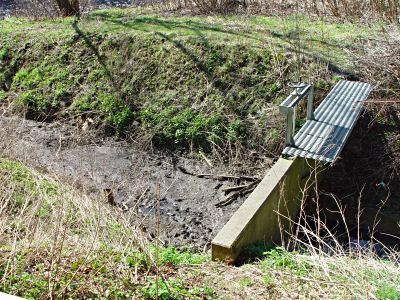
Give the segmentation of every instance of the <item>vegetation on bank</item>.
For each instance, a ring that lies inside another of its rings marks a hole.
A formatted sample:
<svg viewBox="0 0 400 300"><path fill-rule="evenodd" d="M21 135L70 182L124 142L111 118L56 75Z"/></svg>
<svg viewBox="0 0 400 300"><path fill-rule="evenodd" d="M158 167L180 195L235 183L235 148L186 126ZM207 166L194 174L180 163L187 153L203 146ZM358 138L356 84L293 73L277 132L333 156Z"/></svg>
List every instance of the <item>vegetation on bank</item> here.
<svg viewBox="0 0 400 300"><path fill-rule="evenodd" d="M156 247L156 241L151 242L138 231L129 215L110 208L101 198L91 199L51 178L45 177L20 163L1 158L0 163L0 246L0 291L33 299L55 298L60 299L92 298L127 299L134 297L154 300L158 294L159 299L231 299L251 297L257 299L299 298L348 299L399 299L400 271L395 259L380 260L371 252L354 252L351 257L340 252L330 256L310 251L298 252L287 252L282 247L268 250L258 247L251 250L259 255L257 260L239 267L210 262L206 256L179 251L172 247Z"/></svg>
<svg viewBox="0 0 400 300"><path fill-rule="evenodd" d="M379 34L384 27L377 23L370 25L359 23L333 23L324 18L312 19L299 15L283 17L241 16L164 17L133 10L113 10L92 12L78 21L71 18L37 21L11 18L0 22L0 103L16 112L25 112L27 117L46 121L61 120L82 126L101 129L110 134L133 135L138 139L161 146L181 149L200 148L206 150L239 144L268 153L277 153L282 139L283 123L277 112L277 104L287 93L287 82L300 80L314 83L318 93L325 93L334 82L345 76L357 76L358 69L353 64L353 55L365 50L356 47ZM136 225L137 219L133 212L122 212L110 207L102 197L91 198L18 162L0 157L0 290L28 298L98 298L129 299L133 297L158 299L258 299L326 298L331 299L400 299L399 254L395 253L383 261L370 251L354 251L350 254L340 249L327 255L311 246L300 252L289 252L280 248L260 250L256 259L238 268L212 262L205 256L158 245L157 238L150 241ZM389 110L392 120L384 114L374 113L375 124L385 126L381 136L370 134L371 139L384 137L398 146L397 114ZM384 77L392 90L398 82Z"/></svg>
<svg viewBox="0 0 400 300"><path fill-rule="evenodd" d="M325 91L336 80L344 76L352 65L347 49L355 50L355 44L374 35L379 28L378 24L367 27L361 24L332 24L322 19L313 20L300 15L285 18L269 17L161 17L150 14L139 15L137 10L114 10L94 11L77 22L73 19L34 21L11 18L0 22L0 101L10 104L14 111L23 111L30 118L48 121L57 119L104 128L108 133L131 134L148 142L165 147L208 150L228 145L244 145L251 149L264 149L273 153L281 142L283 123L275 105L287 94L287 82L303 80L314 83L319 91ZM308 66L300 69L300 64Z"/></svg>

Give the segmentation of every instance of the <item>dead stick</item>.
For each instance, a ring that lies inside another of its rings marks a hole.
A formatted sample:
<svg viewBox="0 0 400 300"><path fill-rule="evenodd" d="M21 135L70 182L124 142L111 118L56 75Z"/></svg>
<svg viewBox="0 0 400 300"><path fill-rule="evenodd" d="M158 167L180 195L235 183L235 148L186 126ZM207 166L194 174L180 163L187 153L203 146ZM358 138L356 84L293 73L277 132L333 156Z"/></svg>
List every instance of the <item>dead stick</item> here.
<svg viewBox="0 0 400 300"><path fill-rule="evenodd" d="M198 174L197 177L202 178L210 178L220 180L243 180L254 181L259 179L255 177L245 176L239 176L227 175L221 174L223 175L205 174Z"/></svg>
<svg viewBox="0 0 400 300"><path fill-rule="evenodd" d="M216 207L220 207L225 206L230 204L234 201L240 196L242 196L254 190L254 188L253 187L259 182L255 182L250 184L249 185L241 190L237 191L222 201L219 202L215 204Z"/></svg>
<svg viewBox="0 0 400 300"><path fill-rule="evenodd" d="M258 180L256 181L255 181L251 183L244 185L228 187L223 188L222 191L225 191L223 192L227 193L238 190L242 190L252 187L254 185L258 184L259 182L259 180Z"/></svg>
<svg viewBox="0 0 400 300"><path fill-rule="evenodd" d="M236 186L231 186L223 188L222 189L223 192L228 193L233 191L240 190L249 186L248 184L244 185Z"/></svg>

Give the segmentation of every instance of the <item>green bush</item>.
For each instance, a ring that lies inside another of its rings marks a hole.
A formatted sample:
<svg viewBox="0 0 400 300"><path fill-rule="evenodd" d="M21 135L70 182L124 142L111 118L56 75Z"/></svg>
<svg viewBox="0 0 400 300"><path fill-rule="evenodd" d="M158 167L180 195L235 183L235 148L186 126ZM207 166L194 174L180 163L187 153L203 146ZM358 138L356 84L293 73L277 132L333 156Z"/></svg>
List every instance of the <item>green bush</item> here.
<svg viewBox="0 0 400 300"><path fill-rule="evenodd" d="M33 112L39 114L45 114L49 112L49 111L57 106L57 103L56 103L50 99L46 98L41 95L31 91L26 91L28 92L22 92L16 99L14 103L16 107L26 107L32 109Z"/></svg>
<svg viewBox="0 0 400 300"><path fill-rule="evenodd" d="M5 91L1 90L0 91L0 102L6 99L6 95Z"/></svg>
<svg viewBox="0 0 400 300"><path fill-rule="evenodd" d="M208 260L209 259L205 256L188 252L175 250L177 249L172 246L168 246L167 248L160 248L158 253L159 261L160 264L170 263L174 265L196 264L200 264ZM156 249L157 248L153 248L152 252L155 253Z"/></svg>
<svg viewBox="0 0 400 300"><path fill-rule="evenodd" d="M13 79L13 83L15 87L16 86L24 88L34 88L40 85L40 84L43 79L43 74L41 70L37 68L33 68L32 70L27 70L29 69L21 68L15 75Z"/></svg>

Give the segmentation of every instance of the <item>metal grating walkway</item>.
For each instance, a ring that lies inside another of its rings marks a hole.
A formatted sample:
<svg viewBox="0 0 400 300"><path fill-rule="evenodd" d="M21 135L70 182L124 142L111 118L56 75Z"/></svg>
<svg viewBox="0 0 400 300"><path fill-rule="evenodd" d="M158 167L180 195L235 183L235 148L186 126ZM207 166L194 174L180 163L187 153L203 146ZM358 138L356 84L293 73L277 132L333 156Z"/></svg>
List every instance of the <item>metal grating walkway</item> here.
<svg viewBox="0 0 400 300"><path fill-rule="evenodd" d="M332 90L314 112L314 119L308 120L294 137L294 145L286 147L282 154L285 156L297 156L329 162L333 162L337 158L344 146L360 114L364 100L366 100L371 90L371 86L367 83L346 81L342 80L336 84Z"/></svg>

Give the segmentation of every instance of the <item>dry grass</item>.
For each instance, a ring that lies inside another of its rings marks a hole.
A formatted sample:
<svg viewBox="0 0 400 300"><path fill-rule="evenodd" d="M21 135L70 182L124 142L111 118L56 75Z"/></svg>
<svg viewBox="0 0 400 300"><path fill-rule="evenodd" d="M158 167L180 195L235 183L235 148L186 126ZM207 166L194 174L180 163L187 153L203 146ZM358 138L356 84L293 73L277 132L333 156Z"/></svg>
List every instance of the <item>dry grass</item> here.
<svg viewBox="0 0 400 300"><path fill-rule="evenodd" d="M174 11L185 10L193 13L210 14L230 14L234 13L267 14L273 14L284 15L288 13L297 13L321 16L331 16L343 19L351 19L355 18L366 19L377 18L386 20L392 22L398 23L399 19L400 5L397 1L387 1L371 0L367 1L359 0L352 1L346 0L308 0L304 1L286 0L278 1L256 0L178 0L162 1L154 0L149 2L164 11L167 10Z"/></svg>
<svg viewBox="0 0 400 300"><path fill-rule="evenodd" d="M91 297L98 298L103 295L120 299L130 298L136 295L150 295L155 292L154 279L158 277L160 284L174 289L169 293L178 295L190 292L196 297L202 294L202 289L191 292L178 282L174 281L173 276L176 272L175 265L197 263L204 261L203 257L185 253L178 253L172 248L158 248L151 244L136 226L133 212L122 212L109 205L101 196L96 200L63 185L59 182L43 176L19 163L0 158L1 197L0 216L0 290L30 298L40 299L79 298Z"/></svg>
<svg viewBox="0 0 400 300"><path fill-rule="evenodd" d="M21 17L26 17L32 19L55 18L59 17L62 15L60 10L55 0L16 0L15 2L16 10L15 14ZM80 11L84 13L91 10L95 9L95 2L92 0L79 0Z"/></svg>
<svg viewBox="0 0 400 300"><path fill-rule="evenodd" d="M288 13L297 13L321 16L330 16L343 19L367 19L376 18L385 20L390 22L399 23L400 4L396 1L392 0L383 1L379 0L370 0L366 1L360 0L308 0L304 1L286 0L275 1L259 0L153 0L149 0L144 3L132 1L132 5L145 6L151 6L164 12L179 12L194 14L233 14L237 13L256 14L270 14L285 15ZM54 0L17 0L18 8L17 14L33 18L56 17L60 16L60 12ZM80 7L82 12L86 12L95 8L94 0L80 0Z"/></svg>
<svg viewBox="0 0 400 300"><path fill-rule="evenodd" d="M330 247L330 251L294 237L301 244L300 251L289 252L280 247L267 251L262 247L252 249L259 254L257 261L237 267L211 262L205 262L203 257L175 251L171 248L156 250L133 224L134 218L128 211L124 213L108 205L105 200L90 198L34 171L18 163L1 158L0 163L1 190L0 227L1 244L0 253L0 290L10 293L40 299L79 298L101 298L128 299L133 297L171 299L246 299L283 299L396 299L399 293L397 288L400 284L400 270L397 265L398 253L394 252L383 261L373 251L354 249L351 254L338 244L319 241ZM315 232L303 226L304 231L316 238Z"/></svg>
<svg viewBox="0 0 400 300"><path fill-rule="evenodd" d="M50 298L64 295L70 288L71 283L78 281L84 276L87 263L99 256L103 252L133 253L142 249L149 249L139 231L132 224L127 216L111 210L104 201L95 201L36 173L21 164L1 159L0 164L1 188L0 231L2 250L1 271L1 284L3 289L14 291L18 291L18 282L13 282L23 268L25 272L46 272L44 276L48 282L47 294ZM129 269L116 270L122 277L131 276ZM37 269L38 264L42 266L42 270ZM64 276L68 273L69 282ZM105 257L105 263L109 258Z"/></svg>

